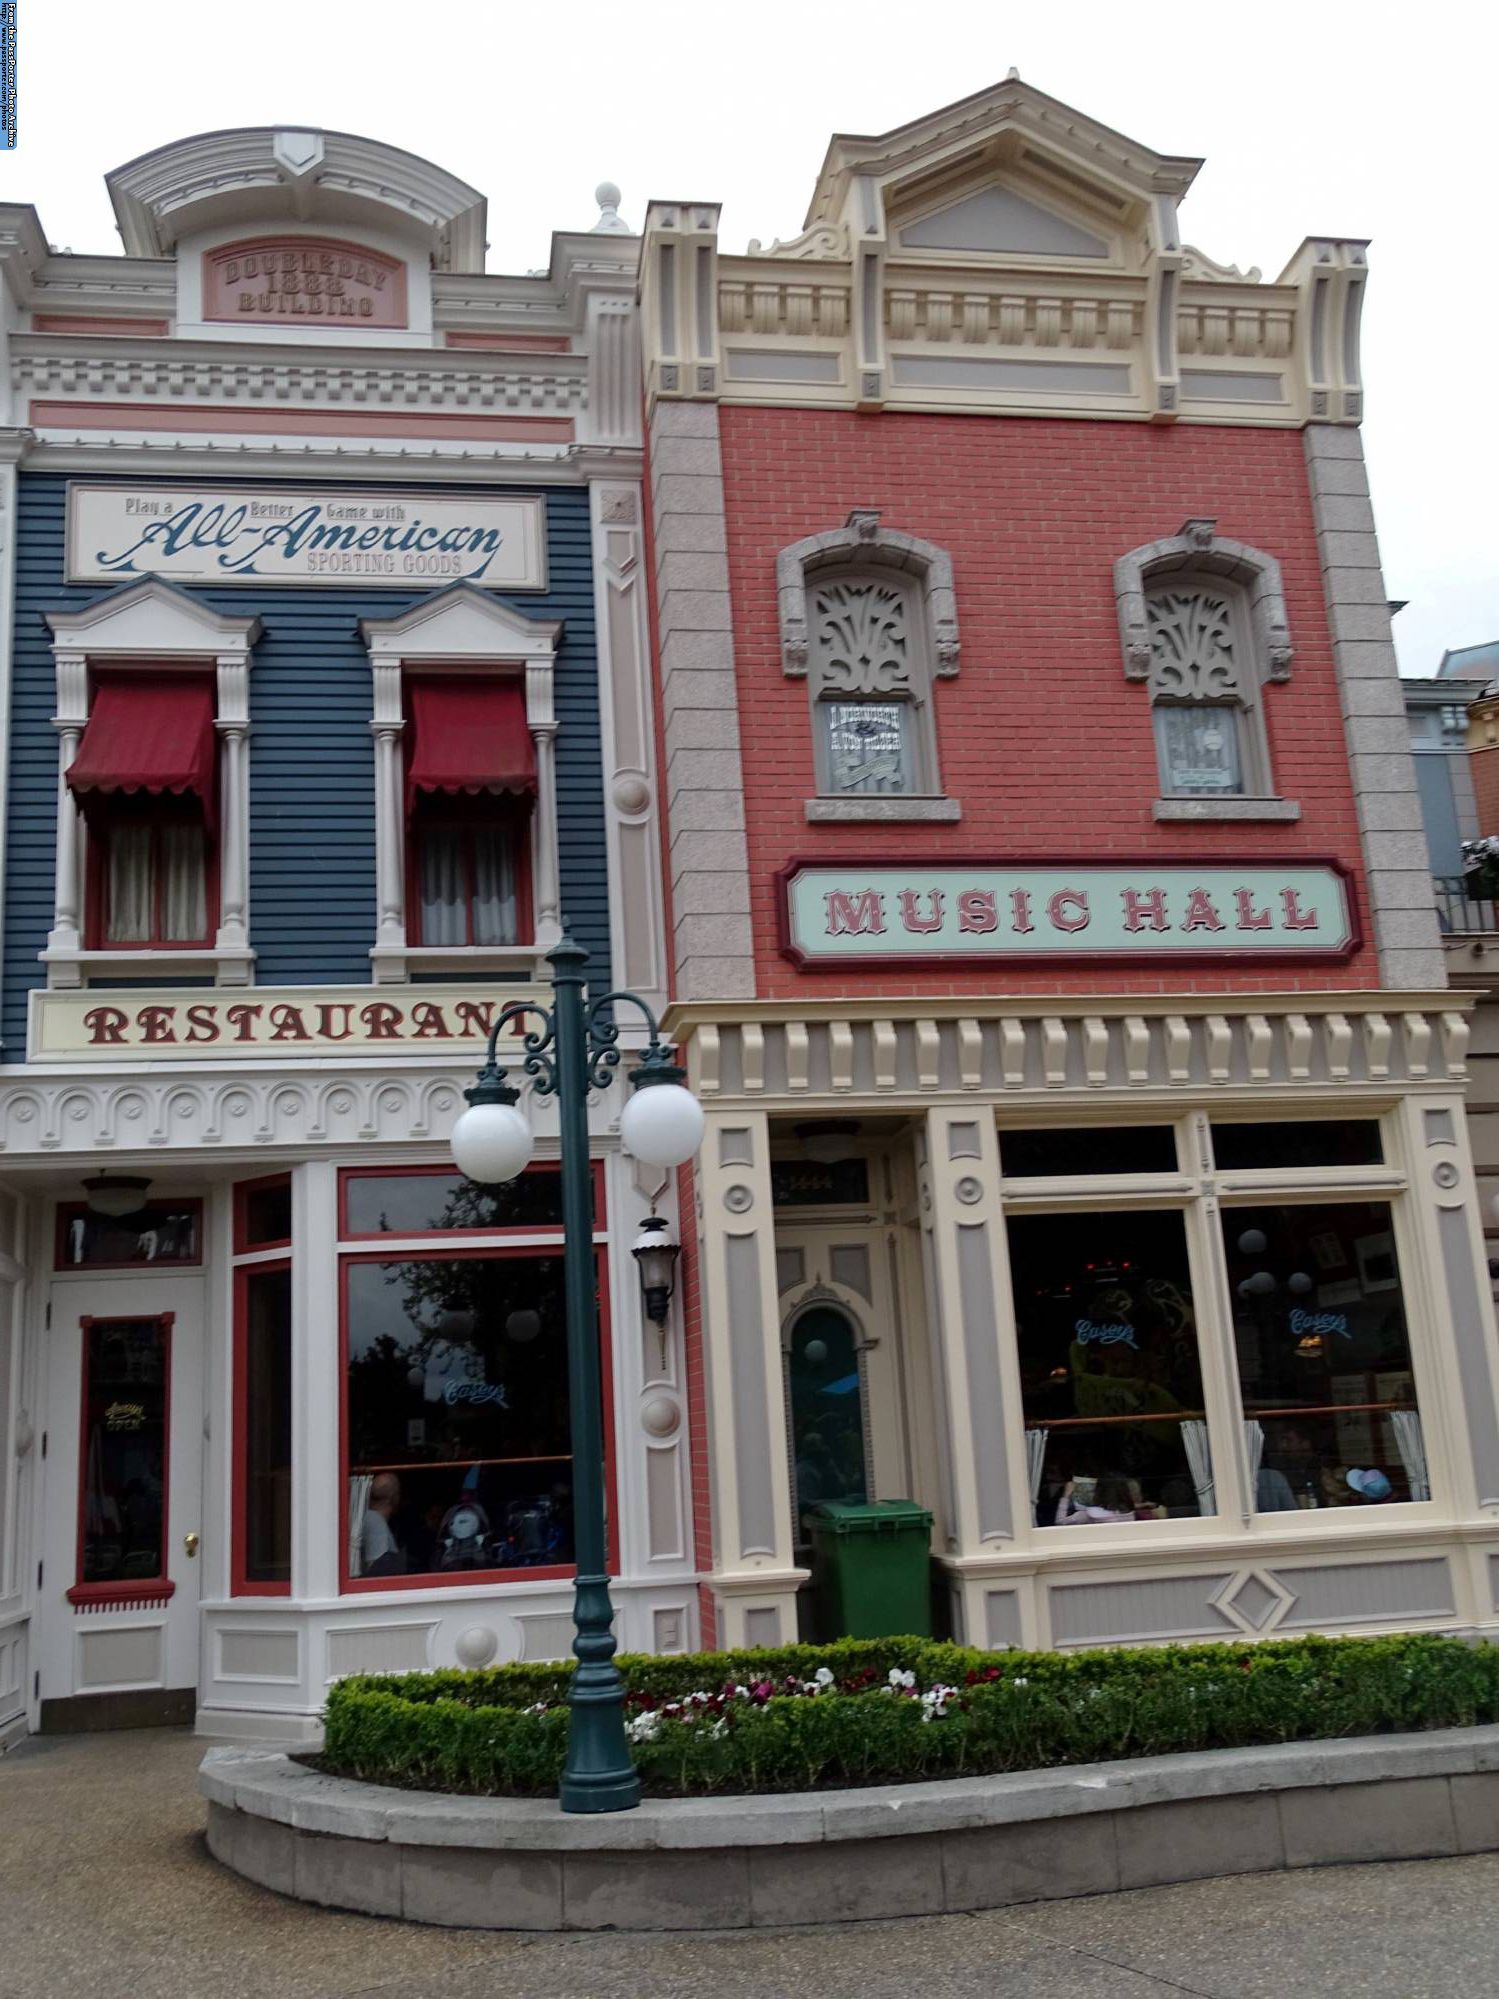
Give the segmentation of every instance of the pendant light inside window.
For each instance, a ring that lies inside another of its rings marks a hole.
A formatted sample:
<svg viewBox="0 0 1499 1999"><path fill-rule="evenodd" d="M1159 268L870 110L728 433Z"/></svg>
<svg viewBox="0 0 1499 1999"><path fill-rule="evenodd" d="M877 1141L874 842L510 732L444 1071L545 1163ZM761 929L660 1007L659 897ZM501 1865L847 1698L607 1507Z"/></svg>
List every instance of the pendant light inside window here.
<svg viewBox="0 0 1499 1999"><path fill-rule="evenodd" d="M102 1174L86 1179L82 1183L90 1212L103 1218L120 1219L139 1214L146 1205L146 1198L151 1182L149 1178Z"/></svg>

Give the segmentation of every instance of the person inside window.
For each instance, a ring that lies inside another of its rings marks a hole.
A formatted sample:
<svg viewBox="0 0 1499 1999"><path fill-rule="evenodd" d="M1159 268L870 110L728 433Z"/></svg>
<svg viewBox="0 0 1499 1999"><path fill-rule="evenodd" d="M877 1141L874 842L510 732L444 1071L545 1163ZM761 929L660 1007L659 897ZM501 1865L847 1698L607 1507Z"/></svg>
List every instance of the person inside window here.
<svg viewBox="0 0 1499 1999"><path fill-rule="evenodd" d="M1091 1503L1079 1503L1073 1482L1068 1481L1057 1507L1054 1524L1108 1523L1136 1519L1138 1512L1136 1498L1129 1481L1119 1474L1104 1473L1095 1480Z"/></svg>
<svg viewBox="0 0 1499 1999"><path fill-rule="evenodd" d="M401 1484L396 1473L387 1471L376 1474L372 1481L361 1533L361 1573L367 1576L400 1574L405 1572L405 1559L390 1522L401 1505Z"/></svg>

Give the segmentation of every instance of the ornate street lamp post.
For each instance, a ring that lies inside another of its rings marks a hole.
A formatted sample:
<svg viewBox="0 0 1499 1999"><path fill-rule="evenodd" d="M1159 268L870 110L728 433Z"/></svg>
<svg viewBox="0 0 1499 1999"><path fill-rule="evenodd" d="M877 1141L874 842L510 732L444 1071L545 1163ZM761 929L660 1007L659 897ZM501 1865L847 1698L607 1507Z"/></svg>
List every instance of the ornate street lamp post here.
<svg viewBox="0 0 1499 1999"><path fill-rule="evenodd" d="M534 1079L536 1095L557 1098L560 1128L566 1330L573 1473L576 1668L571 1689L568 1751L559 1794L564 1812L603 1812L633 1808L640 1800L640 1783L629 1750L624 1721L624 1683L613 1661L616 1647L608 1582L607 1529L599 1330L595 1282L587 1109L588 1091L608 1085L621 1058L613 1009L623 1002L639 1009L649 1026L650 1044L630 1077L633 1088L620 1120L622 1142L641 1161L666 1169L685 1163L701 1144L705 1119L644 1001L620 991L584 1005L586 951L566 936L548 955L553 981L553 1006L518 1001L503 1007L491 1032L484 1066L453 1131L453 1153L460 1171L479 1184L496 1185L515 1178L530 1160L534 1137L497 1062L498 1037L510 1023L531 1015L541 1023L522 1036L522 1069Z"/></svg>

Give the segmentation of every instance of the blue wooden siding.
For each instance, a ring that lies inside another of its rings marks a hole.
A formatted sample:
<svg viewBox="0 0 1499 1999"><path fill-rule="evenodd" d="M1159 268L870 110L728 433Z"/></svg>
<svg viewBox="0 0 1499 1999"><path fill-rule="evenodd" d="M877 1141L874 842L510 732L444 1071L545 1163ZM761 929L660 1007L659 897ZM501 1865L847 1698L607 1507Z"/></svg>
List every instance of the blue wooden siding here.
<svg viewBox="0 0 1499 1999"><path fill-rule="evenodd" d="M395 615L431 592L357 589L213 587L191 593L224 613L263 619L251 675L251 933L258 984L367 982L376 922L371 673L358 628L360 618ZM44 612L80 608L119 586L66 584L64 540L66 478L23 473L20 490L0 1053L6 1061L24 1060L27 992L46 981L36 955L44 948L53 913L57 752L54 666ZM556 672L558 799L562 907L574 933L591 953L594 990L605 990L609 951L604 819L587 491L566 489L546 493L550 589L506 599L522 614L566 621ZM458 489L410 487L452 497Z"/></svg>

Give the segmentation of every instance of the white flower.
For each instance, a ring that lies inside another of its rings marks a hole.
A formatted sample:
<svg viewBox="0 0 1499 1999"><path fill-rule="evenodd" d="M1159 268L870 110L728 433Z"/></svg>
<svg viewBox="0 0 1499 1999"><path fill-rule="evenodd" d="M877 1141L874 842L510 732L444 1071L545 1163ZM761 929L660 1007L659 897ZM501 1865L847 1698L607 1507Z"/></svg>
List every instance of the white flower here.
<svg viewBox="0 0 1499 1999"><path fill-rule="evenodd" d="M627 1721L626 1732L631 1741L649 1741L655 1739L659 1732L660 1717L655 1711L645 1711Z"/></svg>
<svg viewBox="0 0 1499 1999"><path fill-rule="evenodd" d="M814 1676L815 1684L821 1688L831 1688L834 1683L834 1675L829 1667L823 1666L818 1668Z"/></svg>
<svg viewBox="0 0 1499 1999"><path fill-rule="evenodd" d="M1012 1682L1012 1686L1018 1689L1028 1686L1028 1678L1022 1676L1015 1678Z"/></svg>
<svg viewBox="0 0 1499 1999"><path fill-rule="evenodd" d="M892 1690L914 1690L916 1683L915 1671L892 1668L889 1673L889 1685Z"/></svg>

